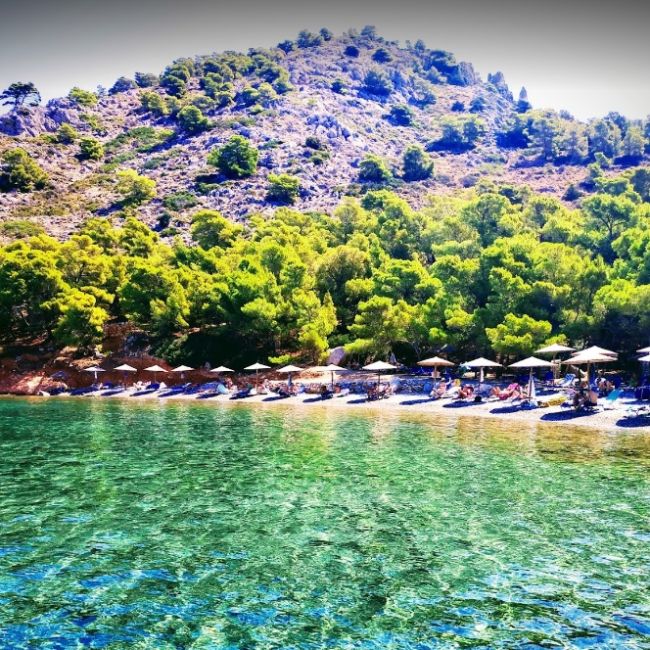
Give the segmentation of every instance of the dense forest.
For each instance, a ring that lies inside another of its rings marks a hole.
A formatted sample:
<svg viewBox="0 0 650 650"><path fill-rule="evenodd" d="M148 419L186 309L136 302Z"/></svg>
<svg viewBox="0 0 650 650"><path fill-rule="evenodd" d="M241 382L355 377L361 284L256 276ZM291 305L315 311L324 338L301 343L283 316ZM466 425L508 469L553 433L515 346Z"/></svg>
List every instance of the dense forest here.
<svg viewBox="0 0 650 650"><path fill-rule="evenodd" d="M132 216L118 227L101 218L88 219L75 235L63 243L33 228L0 250L0 329L6 341L38 338L87 348L101 342L104 323L125 320L138 324L157 353L170 360L202 362L208 359L234 363L267 356L279 363L287 359L315 362L333 345L345 345L349 354L364 359L386 356L391 351L406 362L446 347L458 359L493 350L502 360L528 354L543 343L558 340L578 343L594 341L628 353L647 343L650 320L650 171L637 167L616 178L595 178L596 191L582 202L580 209L568 209L558 200L520 188L483 184L456 197L430 197L427 207L417 211L387 189L370 190L361 200L346 198L332 214L304 214L283 206L271 217L253 216L245 228L214 211L200 210L192 215L191 245L178 238L169 244Z"/></svg>
<svg viewBox="0 0 650 650"><path fill-rule="evenodd" d="M482 82L470 66L419 42L400 47L369 28L335 37L327 30L304 33L271 49L175 60L162 74L137 73L134 79L120 78L109 91L73 88L67 97L41 106L38 90L30 83L13 83L0 97L11 109L0 125L0 283L0 339L5 345L77 346L83 353L101 344L106 323L131 323L138 328L139 345L171 361L236 363L261 358L317 362L335 345L361 360L394 354L406 363L443 349L458 359L489 353L509 361L551 341L596 342L628 354L648 342L650 319L650 123L612 113L584 124L563 111L533 109L523 89L516 101L499 72Z"/></svg>

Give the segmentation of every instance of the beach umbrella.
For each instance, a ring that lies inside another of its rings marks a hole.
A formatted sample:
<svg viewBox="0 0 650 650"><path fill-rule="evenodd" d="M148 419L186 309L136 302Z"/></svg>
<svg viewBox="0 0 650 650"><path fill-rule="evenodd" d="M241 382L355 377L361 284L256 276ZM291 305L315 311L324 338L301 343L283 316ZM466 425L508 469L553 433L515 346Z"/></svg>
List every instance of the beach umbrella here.
<svg viewBox="0 0 650 650"><path fill-rule="evenodd" d="M298 372L302 372L303 369L297 366L293 365L287 365L277 370L278 374L279 373L287 374L287 382L290 387L292 383L292 374Z"/></svg>
<svg viewBox="0 0 650 650"><path fill-rule="evenodd" d="M529 368L528 394L530 400L535 397L535 388L533 374L533 369L541 367L552 367L553 363L532 356L510 365L509 368Z"/></svg>
<svg viewBox="0 0 650 650"><path fill-rule="evenodd" d="M270 366L265 365L258 362L256 363L251 365L245 368L244 370L251 371L255 371L255 379L257 385L257 379L259 370L271 369L270 368Z"/></svg>
<svg viewBox="0 0 650 650"><path fill-rule="evenodd" d="M577 355L571 357L562 362L566 365L587 365L587 379L589 382L590 376L590 367L592 364L603 363L610 363L618 360L610 354L600 354L600 353L587 350L584 350Z"/></svg>
<svg viewBox="0 0 650 650"><path fill-rule="evenodd" d="M127 373L133 372L137 372L137 369L132 366L128 364L122 364L114 369L115 371L119 371L123 373L124 375L124 384L126 384L126 379Z"/></svg>
<svg viewBox="0 0 650 650"><path fill-rule="evenodd" d="M156 381L156 377L159 372L165 373L167 372L165 369L158 365L154 365L143 369L147 372L152 372L154 375L154 381Z"/></svg>
<svg viewBox="0 0 650 650"><path fill-rule="evenodd" d="M483 357L480 357L469 362L461 364L467 367L480 370L479 380L479 384L482 384L484 379L484 369L492 367L504 367L497 362L489 360Z"/></svg>
<svg viewBox="0 0 650 650"><path fill-rule="evenodd" d="M554 364L554 368L553 372L555 377L557 377L557 373L559 369L559 366L556 362L556 358L559 353L570 352L574 352L576 349L564 345L555 343L541 348L535 351L536 353L541 354L552 354L552 363Z"/></svg>
<svg viewBox="0 0 650 650"><path fill-rule="evenodd" d="M556 343L541 348L535 351L536 353L541 354L551 354L555 355L559 353L568 352L574 352L575 350L574 348Z"/></svg>
<svg viewBox="0 0 650 650"><path fill-rule="evenodd" d="M325 366L317 366L309 369L314 372L330 372L331 376L331 384L332 390L334 387L334 373L346 370L344 368L332 363Z"/></svg>
<svg viewBox="0 0 650 650"><path fill-rule="evenodd" d="M433 367L432 378L436 379L435 378L437 374L437 367L452 367L456 365L452 362L451 362L446 359L436 356L435 356L418 362L418 365L425 367Z"/></svg>
<svg viewBox="0 0 650 650"><path fill-rule="evenodd" d="M377 372L378 376L377 386L381 385L380 384L381 376L381 372L384 371L393 370L397 369L397 366L383 361L379 361L372 363L365 366L361 369L368 371L373 371Z"/></svg>
<svg viewBox="0 0 650 650"><path fill-rule="evenodd" d="M211 370L210 371L210 372L215 373L230 373L235 371L231 369L222 365L218 367Z"/></svg>
<svg viewBox="0 0 650 650"><path fill-rule="evenodd" d="M592 346L585 349L575 353L571 356L574 358L578 356L589 355L594 355L607 356L615 358L619 357L616 352L597 346Z"/></svg>
<svg viewBox="0 0 650 650"><path fill-rule="evenodd" d="M639 362L643 362L646 363L650 362L650 354L646 354L638 359Z"/></svg>
<svg viewBox="0 0 650 650"><path fill-rule="evenodd" d="M106 371L100 367L96 366L92 366L87 368L86 368L82 371L88 372L92 372L94 375L94 381L96 384L98 377L98 373Z"/></svg>
<svg viewBox="0 0 650 650"><path fill-rule="evenodd" d="M194 370L195 369L186 365L181 365L177 367L172 369L171 372L178 373L180 373L181 381L184 377L184 373L190 371Z"/></svg>
<svg viewBox="0 0 650 650"><path fill-rule="evenodd" d="M637 353L641 353L645 354L650 353L650 346L648 346L637 350Z"/></svg>

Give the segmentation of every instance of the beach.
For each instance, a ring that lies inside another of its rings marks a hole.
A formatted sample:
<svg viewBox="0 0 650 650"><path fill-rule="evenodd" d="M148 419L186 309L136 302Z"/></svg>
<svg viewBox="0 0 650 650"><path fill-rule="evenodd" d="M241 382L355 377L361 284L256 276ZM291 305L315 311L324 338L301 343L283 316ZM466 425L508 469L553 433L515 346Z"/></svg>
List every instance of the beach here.
<svg viewBox="0 0 650 650"><path fill-rule="evenodd" d="M192 402L222 406L253 405L258 408L359 410L378 414L382 413L430 415L436 418L463 419L473 418L499 420L544 426L564 425L609 431L634 429L644 433L650 433L650 416L630 417L626 409L632 404L637 404L632 400L622 400L613 408L604 408L601 404L596 410L576 412L573 408L557 406L530 408L521 408L514 404L497 401L472 402L447 399L431 400L424 394L394 394L384 399L368 402L364 394L353 394L322 400L317 394L305 393L283 399L271 394L259 394L240 399L231 399L228 394L199 400L196 395L181 394L165 396L165 391L135 395L127 392L105 395L96 393L80 396L58 396L44 399L100 400Z"/></svg>

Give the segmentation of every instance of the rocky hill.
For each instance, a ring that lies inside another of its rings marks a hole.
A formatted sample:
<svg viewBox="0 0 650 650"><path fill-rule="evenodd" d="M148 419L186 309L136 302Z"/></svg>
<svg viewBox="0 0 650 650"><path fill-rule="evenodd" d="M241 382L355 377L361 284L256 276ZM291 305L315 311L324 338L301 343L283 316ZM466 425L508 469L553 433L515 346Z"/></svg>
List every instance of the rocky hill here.
<svg viewBox="0 0 650 650"><path fill-rule="evenodd" d="M524 94L516 101L499 72L482 81L469 63L458 63L450 53L430 49L420 42L402 47L367 29L334 37L325 29L319 34L301 33L296 41L288 41L271 50L217 54L174 62L161 75L137 74L135 82L122 77L109 92L94 93L75 89L67 96L30 109L22 105L0 119L0 156L20 146L48 176L42 183L15 188L6 182L0 196L0 216L3 220L28 218L41 221L50 232L64 238L85 218L94 214L123 216L129 211L168 236L187 231L189 215L200 207L216 209L238 221L253 213L273 211L280 203L293 203L300 211L330 211L346 195L360 195L370 186L386 184L416 207L425 204L427 195L471 187L483 178L503 184L523 185L570 200L579 194L566 189L585 181L589 163L603 164L601 173L614 173L627 163L642 164L647 158L644 128L615 115L586 126L563 113L532 111ZM235 135L243 136L258 153L255 172L237 179L214 163L215 153ZM402 157L412 144L421 147L434 163L433 174L420 180L405 180ZM119 185L120 170L132 170L156 182L148 195L127 205ZM269 192L269 178L285 174L295 181L295 192L285 195ZM382 159L388 173L378 178L364 177L362 162L370 155Z"/></svg>

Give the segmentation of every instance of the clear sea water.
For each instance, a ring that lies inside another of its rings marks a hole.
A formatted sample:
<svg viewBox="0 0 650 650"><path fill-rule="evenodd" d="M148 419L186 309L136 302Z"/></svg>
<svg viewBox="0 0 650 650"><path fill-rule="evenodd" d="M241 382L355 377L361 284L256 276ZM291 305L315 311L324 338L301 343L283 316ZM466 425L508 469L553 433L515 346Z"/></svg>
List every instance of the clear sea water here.
<svg viewBox="0 0 650 650"><path fill-rule="evenodd" d="M302 409L179 403L161 404L82 398L75 400L0 400L0 649L108 648L289 649L650 648L650 436L634 430L615 433L463 419L450 420L358 410Z"/></svg>

